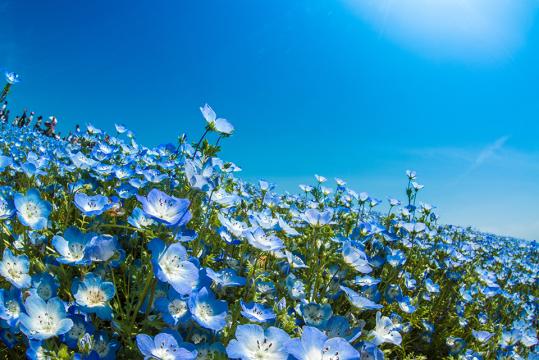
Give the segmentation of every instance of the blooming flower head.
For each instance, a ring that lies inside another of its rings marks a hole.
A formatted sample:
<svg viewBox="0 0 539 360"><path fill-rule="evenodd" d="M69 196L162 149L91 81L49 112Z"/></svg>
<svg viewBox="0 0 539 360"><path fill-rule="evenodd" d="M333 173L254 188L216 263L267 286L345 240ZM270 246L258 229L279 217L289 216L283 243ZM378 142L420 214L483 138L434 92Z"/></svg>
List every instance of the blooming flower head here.
<svg viewBox="0 0 539 360"><path fill-rule="evenodd" d="M333 312L330 304L304 303L300 305L300 311L306 325L313 326L319 328L323 328L332 315Z"/></svg>
<svg viewBox="0 0 539 360"><path fill-rule="evenodd" d="M284 242L275 235L267 234L261 228L257 227L254 231L248 230L243 233L243 235L252 246L260 250L265 251L273 251L281 249L284 247Z"/></svg>
<svg viewBox="0 0 539 360"><path fill-rule="evenodd" d="M229 358L245 360L257 360L261 359L276 360L286 360L288 357L288 352L286 346L290 339L289 335L284 331L275 327L270 327L264 330L261 326L253 324L248 324L244 325L239 325L236 329L235 338L230 341L226 349L227 354Z"/></svg>
<svg viewBox="0 0 539 360"><path fill-rule="evenodd" d="M359 359L359 353L347 340L337 337L329 339L324 333L315 327L304 326L301 338L292 339L286 346L288 352L298 360L344 360Z"/></svg>
<svg viewBox="0 0 539 360"><path fill-rule="evenodd" d="M402 341L402 337L400 333L395 330L395 326L389 317L382 316L380 312L377 312L376 317L376 325L375 329L371 332L371 336L374 336L372 341L375 345L379 345L383 343L391 343L395 345L399 345Z"/></svg>
<svg viewBox="0 0 539 360"><path fill-rule="evenodd" d="M72 287L72 293L76 303L84 313L95 313L100 318L104 320L110 320L112 317L112 311L109 302L114 296L115 292L115 288L112 282L103 281L100 277L92 273L89 273L84 276L84 280L74 279Z"/></svg>
<svg viewBox="0 0 539 360"><path fill-rule="evenodd" d="M106 196L100 195L96 195L90 196L86 194L78 192L74 197L74 202L76 206L84 215L89 216L96 216L100 215L111 208L111 202Z"/></svg>
<svg viewBox="0 0 539 360"><path fill-rule="evenodd" d="M214 110L207 104L205 104L204 107L201 107L200 110L202 113L210 128L211 129L225 135L229 135L234 132L234 128L227 120L222 118L218 118Z"/></svg>
<svg viewBox="0 0 539 360"><path fill-rule="evenodd" d="M31 286L31 276L28 274L30 265L28 257L25 255L16 256L12 253L10 249L5 248L3 253L3 257L0 263L0 274L9 282L16 287L20 289L27 288Z"/></svg>
<svg viewBox="0 0 539 360"><path fill-rule="evenodd" d="M351 266L357 271L361 273L366 274L372 272L372 267L370 266L368 257L365 252L354 246L350 241L346 241L343 245L342 250L342 254L345 262Z"/></svg>
<svg viewBox="0 0 539 360"><path fill-rule="evenodd" d="M5 71L5 73L4 73L6 81L10 84L14 84L20 82L20 77L17 73L9 71Z"/></svg>
<svg viewBox="0 0 539 360"><path fill-rule="evenodd" d="M17 192L14 196L14 203L19 221L24 225L28 226L34 230L40 230L47 227L48 217L52 210L51 204L47 201L41 199L39 191L35 189L29 189L25 196Z"/></svg>
<svg viewBox="0 0 539 360"><path fill-rule="evenodd" d="M182 199L170 196L157 189L152 189L148 194L146 198L137 194L137 199L141 202L143 210L145 213L156 220L169 226L182 226L188 223L192 216L189 210L190 202L186 199Z"/></svg>
<svg viewBox="0 0 539 360"><path fill-rule="evenodd" d="M15 208L12 199L5 194L0 193L0 220L5 220L11 218L15 213Z"/></svg>
<svg viewBox="0 0 539 360"><path fill-rule="evenodd" d="M315 227L319 227L324 225L329 224L333 216L333 212L330 210L320 211L316 209L308 209L304 214L304 218L306 222L308 222L311 226Z"/></svg>
<svg viewBox="0 0 539 360"><path fill-rule="evenodd" d="M262 304L252 302L248 303L244 303L241 299L240 304L242 309L241 314L250 321L255 322L262 323L274 320L276 316L272 309L264 307Z"/></svg>
<svg viewBox="0 0 539 360"><path fill-rule="evenodd" d="M11 287L9 291L4 289L0 289L0 319L5 320L10 327L15 327L18 321L23 308L22 301L22 295L20 290L15 287Z"/></svg>
<svg viewBox="0 0 539 360"><path fill-rule="evenodd" d="M152 338L151 336L144 334L140 334L136 336L136 343L145 360L149 359L166 360L189 360L197 358L197 352L193 347L178 340L179 336L175 337L173 335L166 333L161 333Z"/></svg>
<svg viewBox="0 0 539 360"><path fill-rule="evenodd" d="M194 292L189 299L188 303L190 311L194 320L202 327L216 331L222 330L226 324L227 311L228 307L226 301L217 300L212 292L205 287L197 292Z"/></svg>
<svg viewBox="0 0 539 360"><path fill-rule="evenodd" d="M184 295L190 294L197 283L199 278L199 270L196 265L189 261L185 247L178 242L168 246L160 239L154 239L149 243L148 247L152 254L152 261L154 272L158 279L171 285L179 294Z"/></svg>
<svg viewBox="0 0 539 360"><path fill-rule="evenodd" d="M91 233L83 234L78 228L72 227L68 227L64 232L63 236L55 235L52 240L52 245L61 256L56 258L58 262L69 265L85 265L90 263L90 260L87 256L87 248L92 238L95 234Z"/></svg>
<svg viewBox="0 0 539 360"><path fill-rule="evenodd" d="M64 334L70 330L73 325L73 321L68 319L63 301L56 297L54 297L46 301L35 295L30 295L26 300L24 304L25 312L20 315L20 327L22 332L30 339L43 340Z"/></svg>
<svg viewBox="0 0 539 360"><path fill-rule="evenodd" d="M158 297L155 302L156 309L160 312L163 319L166 323L175 326L180 323L183 323L190 319L190 314L187 302L182 295L175 291L173 287L171 287L165 297Z"/></svg>
<svg viewBox="0 0 539 360"><path fill-rule="evenodd" d="M217 272L209 268L206 268L206 272L207 276L213 280L218 286L223 287L235 287L244 286L246 282L245 278L237 275L236 271L232 269L223 269Z"/></svg>
<svg viewBox="0 0 539 360"><path fill-rule="evenodd" d="M31 291L35 292L39 296L44 300L48 300L53 297L57 296L57 291L59 287L59 282L54 276L46 272L45 272L34 275L32 278L32 287Z"/></svg>

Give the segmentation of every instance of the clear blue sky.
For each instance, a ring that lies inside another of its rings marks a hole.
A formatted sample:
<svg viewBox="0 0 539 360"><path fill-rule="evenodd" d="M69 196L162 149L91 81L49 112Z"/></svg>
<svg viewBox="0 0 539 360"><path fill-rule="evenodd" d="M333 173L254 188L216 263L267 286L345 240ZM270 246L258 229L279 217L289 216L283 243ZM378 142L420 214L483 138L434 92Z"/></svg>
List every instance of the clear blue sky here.
<svg viewBox="0 0 539 360"><path fill-rule="evenodd" d="M429 1L423 0L383 1L365 0L319 1L315 0L127 1L32 1L4 0L0 6L0 64L20 73L24 81L14 89L11 99L16 110L26 106L40 113L57 116L63 129L88 122L112 132L114 122L122 122L135 132L139 141L149 145L175 141L177 133L187 132L195 141L205 125L197 107L207 102L237 127L236 135L224 142L223 157L240 165L247 180L262 178L276 182L280 190L296 191L298 183L312 181L314 173L346 179L353 188L383 199L390 195L403 199L406 169L415 169L426 186L421 199L438 207L442 221L539 240L539 90L539 28L536 23L536 1L523 5L503 0Z"/></svg>

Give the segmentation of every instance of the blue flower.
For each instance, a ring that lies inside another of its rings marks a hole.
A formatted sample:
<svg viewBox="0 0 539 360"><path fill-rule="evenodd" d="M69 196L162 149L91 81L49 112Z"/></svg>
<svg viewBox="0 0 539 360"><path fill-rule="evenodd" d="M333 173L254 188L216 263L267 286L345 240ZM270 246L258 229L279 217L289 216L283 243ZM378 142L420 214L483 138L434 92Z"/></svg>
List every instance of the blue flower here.
<svg viewBox="0 0 539 360"><path fill-rule="evenodd" d="M76 206L84 215L89 216L96 216L100 215L111 208L111 202L106 196L100 195L89 196L89 195L82 193L76 193L74 197L74 202Z"/></svg>
<svg viewBox="0 0 539 360"><path fill-rule="evenodd" d="M325 327L326 324L333 314L332 309L330 304L302 303L299 308L306 325L321 328Z"/></svg>
<svg viewBox="0 0 539 360"><path fill-rule="evenodd" d="M273 251L281 249L284 247L283 241L274 235L269 235L264 232L259 226L254 231L248 230L243 233L249 244L258 249L264 251Z"/></svg>
<svg viewBox="0 0 539 360"><path fill-rule="evenodd" d="M64 334L70 330L73 325L73 321L65 316L67 316L63 301L56 297L49 299L47 302L36 295L31 295L26 300L24 304L25 312L20 315L20 327L22 332L30 339L43 340Z"/></svg>
<svg viewBox="0 0 539 360"><path fill-rule="evenodd" d="M20 77L17 73L9 71L5 71L4 73L6 81L10 84L14 84L20 82Z"/></svg>
<svg viewBox="0 0 539 360"><path fill-rule="evenodd" d="M355 270L364 274L368 274L368 273L372 272L372 268L369 263L369 260L367 256L363 251L352 245L350 241L343 242L342 253L345 262L355 269Z"/></svg>
<svg viewBox="0 0 539 360"><path fill-rule="evenodd" d="M190 294L197 283L199 278L199 271L196 265L189 261L185 247L179 243L175 243L167 247L161 239L154 239L147 245L152 254L152 261L154 272L157 278L162 281L170 284L179 294L184 295Z"/></svg>
<svg viewBox="0 0 539 360"><path fill-rule="evenodd" d="M228 357L232 359L251 360L265 359L280 360L284 360L288 359L288 352L286 346L290 340L289 335L284 331L275 327L270 327L264 330L260 325L249 324L245 325L240 325L236 328L235 339L231 339L226 349Z"/></svg>
<svg viewBox="0 0 539 360"><path fill-rule="evenodd" d="M395 325L393 323L390 318L383 316L382 317L380 312L377 312L376 317L376 326L374 330L370 334L373 338L372 342L376 345L379 345L383 343L391 343L395 345L400 345L402 341L402 337L400 333L396 329Z"/></svg>
<svg viewBox="0 0 539 360"><path fill-rule="evenodd" d="M475 339L481 343L484 343L488 341L494 334L487 331L483 331L479 330L480 331L472 330L472 335Z"/></svg>
<svg viewBox="0 0 539 360"><path fill-rule="evenodd" d="M133 211L130 217L128 217L128 223L135 227L135 228L140 229L148 227L153 225L157 222L151 217L145 214L143 210L137 207L133 210Z"/></svg>
<svg viewBox="0 0 539 360"><path fill-rule="evenodd" d="M49 273L44 272L44 273L37 274L32 277L32 287L31 291L34 292L44 300L48 300L53 297L57 296L57 291L59 287L59 281L54 276Z"/></svg>
<svg viewBox="0 0 539 360"><path fill-rule="evenodd" d="M320 211L316 209L309 209L305 211L303 216L305 221L309 223L311 226L316 227L325 226L323 225L329 224L333 216L333 212L330 210Z"/></svg>
<svg viewBox="0 0 539 360"><path fill-rule="evenodd" d="M116 360L116 352L120 346L119 342L115 339L110 337L105 331L99 331L94 334L93 344L92 348L92 352L97 354L100 360Z"/></svg>
<svg viewBox="0 0 539 360"><path fill-rule="evenodd" d="M91 262L87 255L87 247L91 240L96 235L92 233L83 234L78 228L72 227L68 227L64 232L63 236L55 235L52 240L52 245L61 256L56 258L57 261L63 264L72 265L86 265Z"/></svg>
<svg viewBox="0 0 539 360"><path fill-rule="evenodd" d="M103 281L100 277L92 273L89 273L84 276L84 280L82 282L76 278L73 281L71 290L76 303L82 311L88 314L95 313L100 318L104 320L108 320L112 319L112 310L108 302L115 296L115 288L112 282Z"/></svg>
<svg viewBox="0 0 539 360"><path fill-rule="evenodd" d="M297 360L312 360L333 359L346 360L359 359L360 355L358 351L345 339L338 337L329 339L323 332L314 327L304 326L301 338L295 338L288 342L286 346L289 353Z"/></svg>
<svg viewBox="0 0 539 360"><path fill-rule="evenodd" d="M173 197L166 194L157 189L152 189L148 194L146 198L137 194L137 199L141 202L143 210L145 213L156 220L169 226L183 226L188 223L192 216L189 210L190 204L189 200Z"/></svg>
<svg viewBox="0 0 539 360"><path fill-rule="evenodd" d="M381 309L383 306L374 302L367 298L362 296L353 290L349 288L344 286L340 286L341 290L343 290L351 304L355 307L361 310L372 310Z"/></svg>
<svg viewBox="0 0 539 360"><path fill-rule="evenodd" d="M14 215L16 210L15 209L12 199L6 194L4 194L0 193L0 220L4 220L9 219Z"/></svg>
<svg viewBox="0 0 539 360"><path fill-rule="evenodd" d="M338 337L345 338L347 341L352 342L356 340L361 334L363 326L365 325L365 321L360 321L361 326L356 328L352 328L347 318L343 316L332 316L330 320L326 323L325 331L329 338Z"/></svg>
<svg viewBox="0 0 539 360"><path fill-rule="evenodd" d="M234 128L227 120L222 118L218 118L214 110L207 104L205 104L204 107L201 107L200 110L208 124L209 128L223 134L228 135L233 134Z"/></svg>
<svg viewBox="0 0 539 360"><path fill-rule="evenodd" d="M88 321L87 321L85 315L75 314L68 317L73 321L73 325L70 330L62 335L61 339L68 347L75 350L78 346L79 339L81 339L83 335L94 332L94 328L92 324Z"/></svg>
<svg viewBox="0 0 539 360"><path fill-rule="evenodd" d="M16 256L12 253L10 249L5 248L3 254L3 258L0 264L0 274L9 282L16 287L20 289L27 288L31 286L31 276L28 274L30 265L28 257L26 255Z"/></svg>
<svg viewBox="0 0 539 360"><path fill-rule="evenodd" d="M206 272L207 276L213 280L218 286L223 287L238 287L246 285L246 280L244 277L238 276L235 270L231 269L223 269L217 272L209 268L206 268Z"/></svg>
<svg viewBox="0 0 539 360"><path fill-rule="evenodd" d="M187 302L181 295L174 290L171 286L166 297L158 297L155 302L155 306L157 310L161 313L163 320L168 324L174 326L178 325L180 323L184 323L190 319L190 314Z"/></svg>
<svg viewBox="0 0 539 360"><path fill-rule="evenodd" d="M151 359L166 360L189 360L197 358L197 351L192 345L183 343L171 334L165 333L160 333L153 338L145 334L137 334L136 339L137 345L145 360Z"/></svg>
<svg viewBox="0 0 539 360"><path fill-rule="evenodd" d="M276 316L272 309L264 307L262 304L252 302L248 303L244 303L242 299L241 301L240 299L241 309L242 307L241 314L250 321L261 323L263 323L274 320Z"/></svg>
<svg viewBox="0 0 539 360"><path fill-rule="evenodd" d="M0 319L5 320L10 327L15 327L18 322L23 307L22 302L22 294L20 290L15 287L11 287L11 288L8 292L4 289L0 289Z"/></svg>
<svg viewBox="0 0 539 360"><path fill-rule="evenodd" d="M19 220L22 224L30 227L34 230L40 230L47 227L48 218L52 210L51 204L47 201L41 199L39 191L35 189L29 189L25 196L17 192L14 196L14 204L17 211L17 215Z"/></svg>
<svg viewBox="0 0 539 360"><path fill-rule="evenodd" d="M227 311L228 307L226 301L216 300L214 294L205 287L200 290L192 294L188 301L188 306L194 320L202 327L213 330L218 331L224 328L226 324Z"/></svg>

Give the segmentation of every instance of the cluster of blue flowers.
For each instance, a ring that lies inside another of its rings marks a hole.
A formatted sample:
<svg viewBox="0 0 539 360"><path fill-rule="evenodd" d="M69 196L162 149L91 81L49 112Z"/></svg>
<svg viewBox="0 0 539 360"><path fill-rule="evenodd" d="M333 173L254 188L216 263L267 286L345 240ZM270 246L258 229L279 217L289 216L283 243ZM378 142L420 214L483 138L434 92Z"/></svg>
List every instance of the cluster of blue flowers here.
<svg viewBox="0 0 539 360"><path fill-rule="evenodd" d="M333 188L325 177L316 175L312 185L300 185L300 194L278 194L266 180L253 185L237 178L238 166L217 157L221 140L232 135L234 127L207 105L200 109L207 123L203 137L191 144L184 135L176 143L149 148L137 143L132 132L117 124L115 136L89 125L85 131L67 140L50 138L29 128L5 124L0 133L0 244L0 353L32 359L296 359L300 360L397 359L539 359L537 320L539 305L539 244L441 224L433 206L418 201L421 188L414 171L407 171L408 183L402 200L389 198L387 204L365 193L356 193L339 178Z"/></svg>

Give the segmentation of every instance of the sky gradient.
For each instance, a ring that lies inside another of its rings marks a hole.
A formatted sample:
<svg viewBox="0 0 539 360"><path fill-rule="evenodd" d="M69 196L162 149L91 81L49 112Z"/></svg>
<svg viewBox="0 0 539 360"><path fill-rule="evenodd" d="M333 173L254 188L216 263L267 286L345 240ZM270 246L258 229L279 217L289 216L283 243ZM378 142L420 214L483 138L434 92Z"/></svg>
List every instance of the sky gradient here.
<svg viewBox="0 0 539 360"><path fill-rule="evenodd" d="M405 169L416 169L419 181L427 186L418 199L436 205L442 221L529 239L539 239L539 121L538 85L539 77L539 28L536 23L537 1L531 1L524 5L504 0L429 1L425 0L381 1L366 0L318 1L306 0L164 1L6 1L0 5L0 65L20 73L24 80L14 88L10 98L13 110L31 109L41 114L58 116L63 132L77 124L89 123L112 132L114 122L122 123L135 132L139 142L149 145L175 141L178 134L186 132L192 141L198 140L205 123L197 108L206 102L236 126L235 136L223 142L223 157L240 165L247 180L265 179L275 182L278 190L296 191L298 183L312 182L314 173L346 179L352 188L385 200L390 195L404 200Z"/></svg>

